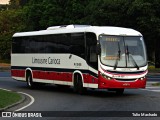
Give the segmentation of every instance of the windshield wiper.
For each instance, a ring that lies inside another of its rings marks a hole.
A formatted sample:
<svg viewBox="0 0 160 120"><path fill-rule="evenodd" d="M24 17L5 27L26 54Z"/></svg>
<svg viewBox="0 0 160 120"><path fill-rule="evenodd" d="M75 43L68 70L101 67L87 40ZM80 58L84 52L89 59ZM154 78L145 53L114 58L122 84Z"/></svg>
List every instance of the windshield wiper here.
<svg viewBox="0 0 160 120"><path fill-rule="evenodd" d="M139 69L139 67L136 62L135 59L134 60L132 53L131 55L128 49L128 45L126 45L127 49L126 47L127 51L127 53L126 53L128 57L128 61L129 63L129 58L130 56L132 60L134 65L137 69L138 71Z"/></svg>
<svg viewBox="0 0 160 120"><path fill-rule="evenodd" d="M120 54L121 52L119 42L118 43L118 51L117 58L119 59L116 59L114 67L114 70L116 70L118 64L118 60L120 60Z"/></svg>

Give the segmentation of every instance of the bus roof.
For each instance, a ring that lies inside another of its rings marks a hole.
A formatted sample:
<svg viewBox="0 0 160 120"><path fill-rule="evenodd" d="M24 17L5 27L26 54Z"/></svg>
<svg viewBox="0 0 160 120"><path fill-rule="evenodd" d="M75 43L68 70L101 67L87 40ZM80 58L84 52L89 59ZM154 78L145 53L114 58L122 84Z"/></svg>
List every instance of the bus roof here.
<svg viewBox="0 0 160 120"><path fill-rule="evenodd" d="M71 33L88 32L92 32L96 34L98 37L101 34L112 35L129 36L141 36L143 35L139 32L135 30L128 28L119 27L107 26L98 26L82 25L69 25L65 26L56 26L50 27L45 30L36 31L24 32L15 33L13 36L13 37L28 36L45 35L57 34L66 33Z"/></svg>

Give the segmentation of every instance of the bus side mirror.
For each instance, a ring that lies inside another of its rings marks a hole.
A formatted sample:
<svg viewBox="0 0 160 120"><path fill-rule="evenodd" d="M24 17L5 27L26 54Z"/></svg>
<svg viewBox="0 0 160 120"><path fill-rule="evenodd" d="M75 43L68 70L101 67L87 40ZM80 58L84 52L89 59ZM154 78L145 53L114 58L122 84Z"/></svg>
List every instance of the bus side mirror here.
<svg viewBox="0 0 160 120"><path fill-rule="evenodd" d="M101 52L101 48L99 43L98 42L96 49L97 56L98 54L99 56Z"/></svg>

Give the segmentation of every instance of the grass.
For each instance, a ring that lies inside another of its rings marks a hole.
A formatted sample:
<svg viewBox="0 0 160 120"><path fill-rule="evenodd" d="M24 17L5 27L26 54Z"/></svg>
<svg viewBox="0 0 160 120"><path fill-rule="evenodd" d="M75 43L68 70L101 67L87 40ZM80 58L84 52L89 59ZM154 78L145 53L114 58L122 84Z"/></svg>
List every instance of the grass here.
<svg viewBox="0 0 160 120"><path fill-rule="evenodd" d="M22 98L20 97L22 96L17 93L3 90L0 89L0 109L4 108L17 102L21 100Z"/></svg>
<svg viewBox="0 0 160 120"><path fill-rule="evenodd" d="M159 73L160 72L160 68L155 68L155 66L149 66L148 68L149 72L155 73Z"/></svg>
<svg viewBox="0 0 160 120"><path fill-rule="evenodd" d="M160 85L159 81L158 83L153 83L152 86L160 86Z"/></svg>

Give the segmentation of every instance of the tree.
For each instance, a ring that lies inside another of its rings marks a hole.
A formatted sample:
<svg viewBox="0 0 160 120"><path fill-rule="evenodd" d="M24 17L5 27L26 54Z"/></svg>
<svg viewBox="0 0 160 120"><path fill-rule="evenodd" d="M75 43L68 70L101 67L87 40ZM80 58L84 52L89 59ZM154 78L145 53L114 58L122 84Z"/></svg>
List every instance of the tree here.
<svg viewBox="0 0 160 120"><path fill-rule="evenodd" d="M6 59L7 56L9 56L11 48L11 43L12 35L16 32L24 30L25 26L23 22L23 18L22 16L23 12L20 10L16 11L18 10L8 10L0 12L0 58L2 59Z"/></svg>
<svg viewBox="0 0 160 120"><path fill-rule="evenodd" d="M9 7L12 9L18 9L18 8L23 6L30 0L10 0L9 3Z"/></svg>
<svg viewBox="0 0 160 120"><path fill-rule="evenodd" d="M155 52L158 57L156 58L159 62L160 60L159 49L155 49L156 47L158 48L160 43L158 39L160 38L160 1L158 0L87 0L83 1L75 0L10 0L9 11L5 10L0 13L0 41L10 41L12 33L19 31L29 31L45 29L50 26L64 25L71 24L86 24L102 26L116 26L132 28L137 30L141 32L144 36L147 47L148 56L149 60L154 61L155 59Z"/></svg>
<svg viewBox="0 0 160 120"><path fill-rule="evenodd" d="M132 19L133 26L132 27L139 30L139 31L143 33L147 47L148 51L148 58L153 61L155 60L155 49L156 41L159 37L158 30L159 32L160 24L160 16L156 13L160 10L156 7L160 6L157 0L154 1L154 4L153 1L149 0L146 2L145 2L142 0L135 0L131 5L130 9L128 11L128 16L129 16L134 19L135 23Z"/></svg>

